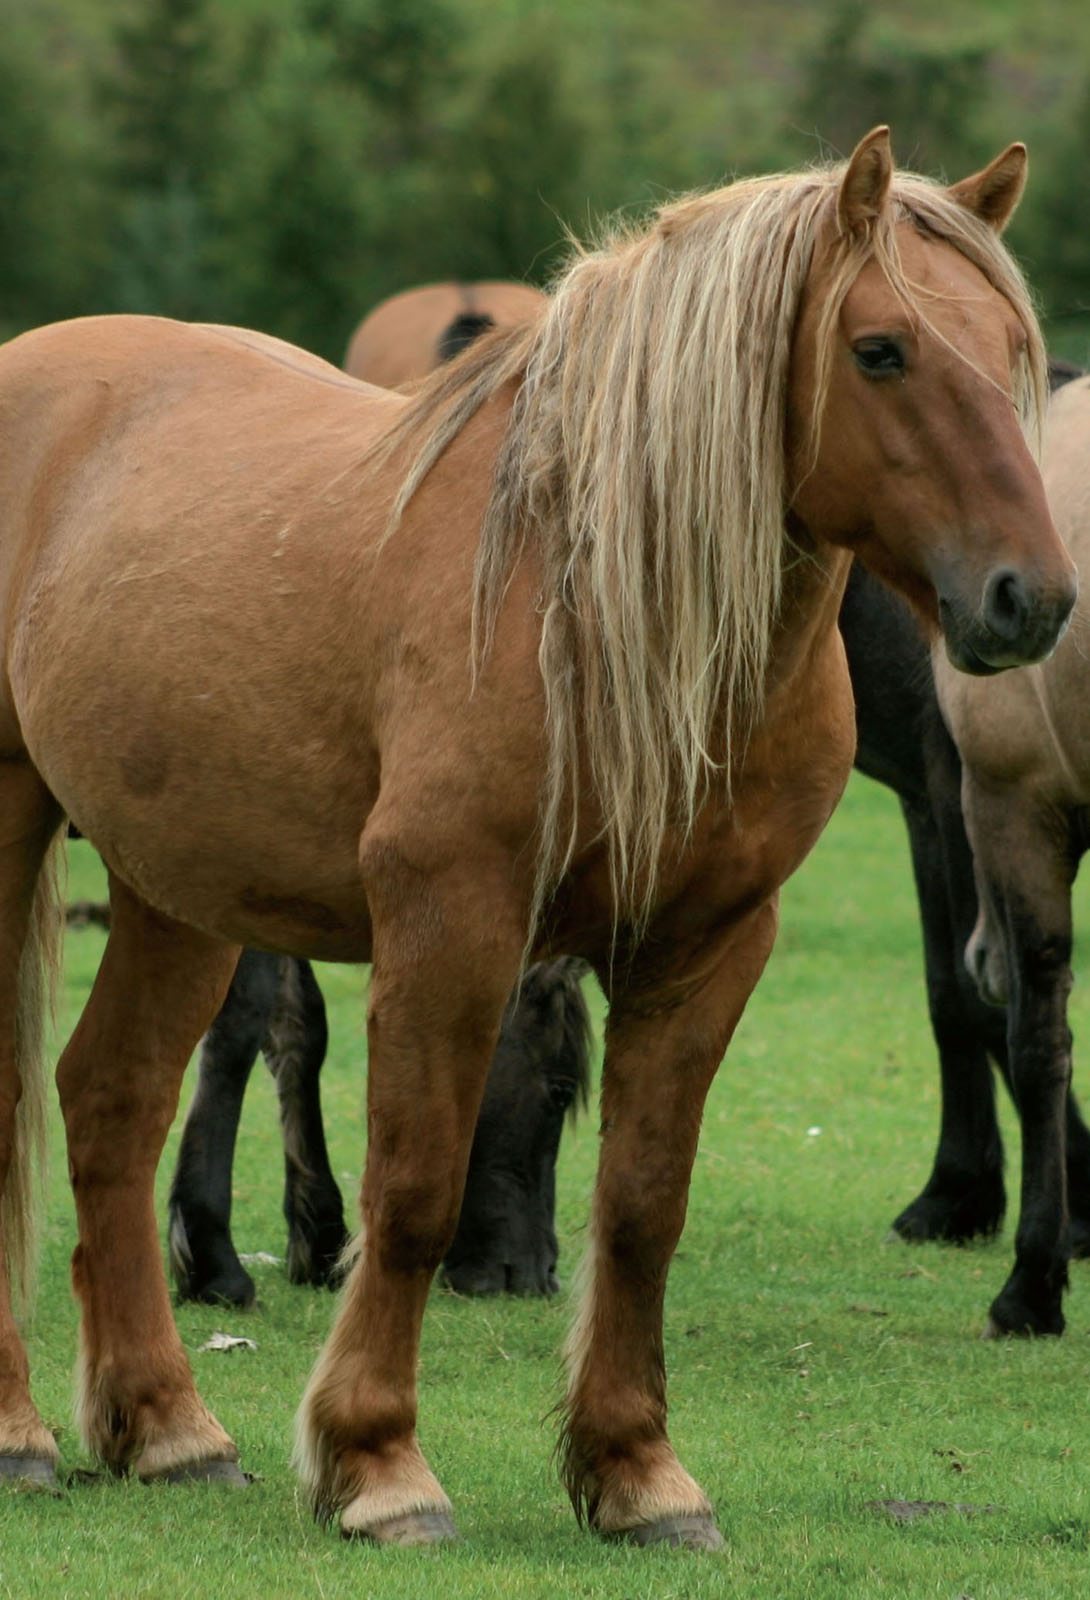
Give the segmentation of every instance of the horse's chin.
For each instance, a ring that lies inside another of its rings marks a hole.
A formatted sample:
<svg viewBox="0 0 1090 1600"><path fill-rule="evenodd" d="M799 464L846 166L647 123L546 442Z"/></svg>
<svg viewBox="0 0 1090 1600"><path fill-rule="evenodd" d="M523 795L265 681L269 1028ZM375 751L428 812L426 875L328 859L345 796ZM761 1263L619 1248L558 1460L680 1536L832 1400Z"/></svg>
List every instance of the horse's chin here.
<svg viewBox="0 0 1090 1600"><path fill-rule="evenodd" d="M1011 662L992 663L981 656L966 640L951 638L949 633L943 632L944 645L948 659L956 669L970 675L982 677L995 675L1019 663Z"/></svg>

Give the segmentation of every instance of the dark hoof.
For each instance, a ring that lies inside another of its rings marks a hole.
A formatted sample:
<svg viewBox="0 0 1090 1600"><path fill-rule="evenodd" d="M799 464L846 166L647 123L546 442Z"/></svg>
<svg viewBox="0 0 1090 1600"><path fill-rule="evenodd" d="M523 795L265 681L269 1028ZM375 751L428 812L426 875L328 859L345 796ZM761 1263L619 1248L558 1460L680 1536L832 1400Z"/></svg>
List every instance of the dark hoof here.
<svg viewBox="0 0 1090 1600"><path fill-rule="evenodd" d="M354 1540L362 1539L379 1544L409 1547L456 1541L458 1536L452 1517L448 1513L423 1511L404 1515L366 1528L354 1529L342 1529L342 1537Z"/></svg>
<svg viewBox="0 0 1090 1600"><path fill-rule="evenodd" d="M216 1483L238 1488L248 1488L252 1482L252 1477L241 1470L235 1462L221 1459L200 1461L175 1468L144 1480L149 1483L162 1483L172 1485L195 1483Z"/></svg>
<svg viewBox="0 0 1090 1600"><path fill-rule="evenodd" d="M50 1458L15 1454L0 1454L0 1480L13 1484L58 1493L60 1488L56 1475L55 1464Z"/></svg>
<svg viewBox="0 0 1090 1600"><path fill-rule="evenodd" d="M929 1192L925 1189L892 1223L892 1236L913 1243L936 1241L964 1244L976 1239L989 1239L997 1234L1003 1223L1006 1205L1002 1180L982 1176L968 1185Z"/></svg>
<svg viewBox="0 0 1090 1600"><path fill-rule="evenodd" d="M213 1279L201 1282L192 1277L177 1280L177 1297L180 1303L192 1302L248 1311L256 1302L256 1290L253 1280L241 1267L237 1274L223 1274Z"/></svg>
<svg viewBox="0 0 1090 1600"><path fill-rule="evenodd" d="M615 1537L642 1547L659 1544L675 1548L704 1551L718 1551L724 1547L724 1538L709 1515L666 1517L622 1531Z"/></svg>
<svg viewBox="0 0 1090 1600"><path fill-rule="evenodd" d="M1028 1320L1014 1326L1009 1326L997 1319L993 1311L989 1316L980 1336L981 1341L1015 1338L1046 1337L1057 1337L1063 1334L1065 1322L1061 1314L1056 1323L1039 1326Z"/></svg>

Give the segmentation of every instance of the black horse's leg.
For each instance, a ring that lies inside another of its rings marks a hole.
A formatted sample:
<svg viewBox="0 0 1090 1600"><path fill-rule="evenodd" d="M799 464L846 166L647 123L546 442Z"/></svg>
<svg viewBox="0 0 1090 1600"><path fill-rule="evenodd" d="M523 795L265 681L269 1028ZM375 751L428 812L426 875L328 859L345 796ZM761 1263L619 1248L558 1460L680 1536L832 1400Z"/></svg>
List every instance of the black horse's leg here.
<svg viewBox="0 0 1090 1600"><path fill-rule="evenodd" d="M929 1009L940 1062L941 1098L940 1134L932 1172L922 1192L894 1221L894 1230L904 1238L961 1241L997 1232L1006 1208L1002 1145L996 1112L991 1056L1006 1070L1006 1020L1004 1011L983 1002L965 967L964 950L975 918L976 900L971 851L965 832L957 789L960 773L954 772L954 786L921 807L903 802L921 915Z"/></svg>
<svg viewBox="0 0 1090 1600"><path fill-rule="evenodd" d="M1072 921L1070 891L1078 858L1067 817L1059 808L1042 806L1015 787L991 789L975 783L966 786L967 818L976 854L984 927L999 931L1004 946L1008 1013L1008 1050L1012 1087L1021 1121L1023 1160L1021 1208L1013 1272L991 1307L989 1333L1061 1334L1065 1325L1062 1304L1070 1247L1068 1227L1066 1138L1071 1067L1071 1036L1067 1021L1067 1000L1071 984ZM986 969L989 953L974 937L974 955Z"/></svg>
<svg viewBox="0 0 1090 1600"><path fill-rule="evenodd" d="M1066 1122L1067 1174L1070 1245L1072 1257L1082 1259L1090 1257L1090 1130L1083 1118L1073 1093L1069 1090L1067 1099Z"/></svg>
<svg viewBox="0 0 1090 1600"><path fill-rule="evenodd" d="M280 957L248 949L243 952L225 1003L202 1042L197 1085L184 1127L169 1202L169 1233L171 1270L181 1298L248 1306L254 1300L254 1283L240 1263L230 1233L232 1167L238 1126L247 1081L268 1028L276 997Z"/></svg>
<svg viewBox="0 0 1090 1600"><path fill-rule="evenodd" d="M331 1287L337 1280L337 1266L347 1238L341 1194L330 1169L320 1104L319 1077L329 1039L324 1002L309 961L286 958L281 965L278 992L263 1049L278 1092L285 1164L284 1212L288 1227L287 1269L290 1282Z"/></svg>

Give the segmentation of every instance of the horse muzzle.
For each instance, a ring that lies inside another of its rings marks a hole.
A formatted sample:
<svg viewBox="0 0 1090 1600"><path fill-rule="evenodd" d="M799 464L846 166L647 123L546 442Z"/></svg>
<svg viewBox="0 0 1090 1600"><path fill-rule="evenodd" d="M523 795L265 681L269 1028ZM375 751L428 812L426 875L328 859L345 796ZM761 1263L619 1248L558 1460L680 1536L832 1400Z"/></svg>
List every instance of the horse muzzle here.
<svg viewBox="0 0 1090 1600"><path fill-rule="evenodd" d="M1078 594L1078 574L1072 563L1067 580L1044 585L1036 584L1016 568L1007 566L994 569L985 580L976 607L970 608L956 591L939 592L939 618L948 657L957 670L980 676L1042 661L1053 652L1067 628Z"/></svg>

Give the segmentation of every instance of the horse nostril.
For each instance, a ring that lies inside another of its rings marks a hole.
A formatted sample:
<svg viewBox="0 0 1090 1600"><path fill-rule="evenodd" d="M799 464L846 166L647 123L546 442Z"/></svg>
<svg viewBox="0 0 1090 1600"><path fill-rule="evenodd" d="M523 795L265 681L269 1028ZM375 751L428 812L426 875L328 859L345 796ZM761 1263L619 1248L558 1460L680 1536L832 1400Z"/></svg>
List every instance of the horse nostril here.
<svg viewBox="0 0 1090 1600"><path fill-rule="evenodd" d="M990 576L985 585L982 606L983 618L994 634L1007 641L1017 640L1024 630L1029 614L1029 601L1023 581L1015 570L1001 569Z"/></svg>

